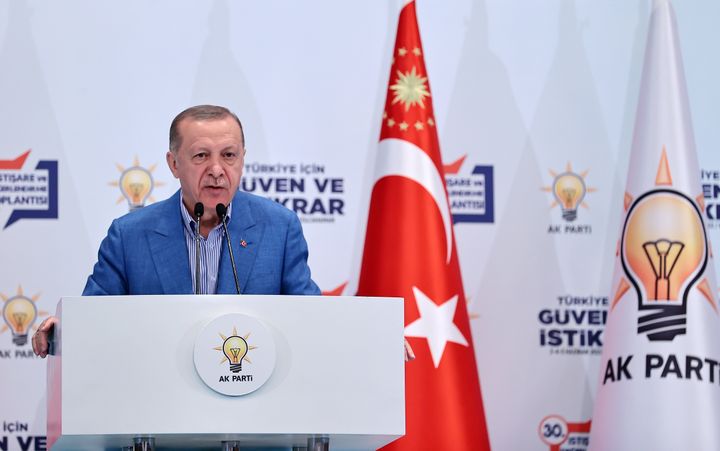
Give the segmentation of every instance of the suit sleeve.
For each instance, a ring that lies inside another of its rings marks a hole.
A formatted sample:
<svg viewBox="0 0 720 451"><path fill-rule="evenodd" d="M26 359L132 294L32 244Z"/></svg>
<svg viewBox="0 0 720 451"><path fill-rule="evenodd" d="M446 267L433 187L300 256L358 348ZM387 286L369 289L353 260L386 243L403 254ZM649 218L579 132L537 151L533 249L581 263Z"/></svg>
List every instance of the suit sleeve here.
<svg viewBox="0 0 720 451"><path fill-rule="evenodd" d="M282 290L281 294L292 295L320 295L321 292L319 288L311 278L311 272L307 263L308 255L308 247L302 229L300 222L296 215L292 214L289 221L284 252L282 279Z"/></svg>
<svg viewBox="0 0 720 451"><path fill-rule="evenodd" d="M122 232L117 220L115 220L111 225L106 236L102 242L98 254L98 261L94 266L92 274L88 278L86 285L83 291L83 296L124 295L128 294L128 286L125 271Z"/></svg>

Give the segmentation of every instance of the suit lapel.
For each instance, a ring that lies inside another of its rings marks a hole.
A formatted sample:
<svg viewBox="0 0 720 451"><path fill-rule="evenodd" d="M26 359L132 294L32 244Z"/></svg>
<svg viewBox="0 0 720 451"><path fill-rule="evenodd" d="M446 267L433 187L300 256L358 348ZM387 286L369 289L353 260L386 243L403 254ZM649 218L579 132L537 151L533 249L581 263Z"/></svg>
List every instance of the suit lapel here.
<svg viewBox="0 0 720 451"><path fill-rule="evenodd" d="M233 253L237 269L240 289L240 293L244 293L248 278L256 258L257 250L262 238L264 227L260 224L255 222L247 198L239 191L235 196L233 202L231 219L228 224L228 230L232 243ZM227 241L224 240L218 273L218 283L216 291L219 294L235 294L236 290L229 253L227 249Z"/></svg>
<svg viewBox="0 0 720 451"><path fill-rule="evenodd" d="M192 294L192 282L187 248L180 210L180 191L177 191L172 197L168 199L159 214L154 228L148 232L148 241L156 271L164 294Z"/></svg>

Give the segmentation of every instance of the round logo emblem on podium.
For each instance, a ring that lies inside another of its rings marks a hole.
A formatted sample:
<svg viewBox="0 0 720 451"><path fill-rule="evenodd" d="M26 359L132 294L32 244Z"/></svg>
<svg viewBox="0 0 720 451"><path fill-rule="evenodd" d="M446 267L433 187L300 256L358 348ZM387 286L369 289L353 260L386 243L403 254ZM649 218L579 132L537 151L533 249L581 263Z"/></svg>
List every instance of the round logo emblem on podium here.
<svg viewBox="0 0 720 451"><path fill-rule="evenodd" d="M275 343L271 334L265 325L255 318L242 314L226 314L211 321L201 330L195 342L194 355L194 362L196 370L206 385L219 393L230 396L241 396L257 390L268 380L274 369L276 357Z"/></svg>

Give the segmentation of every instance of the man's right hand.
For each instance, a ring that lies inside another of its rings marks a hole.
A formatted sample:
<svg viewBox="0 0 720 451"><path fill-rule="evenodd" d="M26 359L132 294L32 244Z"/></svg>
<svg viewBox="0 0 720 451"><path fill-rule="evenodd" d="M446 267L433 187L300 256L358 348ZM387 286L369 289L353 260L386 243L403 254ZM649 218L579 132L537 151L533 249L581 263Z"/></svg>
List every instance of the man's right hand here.
<svg viewBox="0 0 720 451"><path fill-rule="evenodd" d="M54 326L58 321L57 317L50 316L41 323L32 338L32 345L34 353L39 357L44 358L48 355L49 345L49 336L51 336L53 332Z"/></svg>

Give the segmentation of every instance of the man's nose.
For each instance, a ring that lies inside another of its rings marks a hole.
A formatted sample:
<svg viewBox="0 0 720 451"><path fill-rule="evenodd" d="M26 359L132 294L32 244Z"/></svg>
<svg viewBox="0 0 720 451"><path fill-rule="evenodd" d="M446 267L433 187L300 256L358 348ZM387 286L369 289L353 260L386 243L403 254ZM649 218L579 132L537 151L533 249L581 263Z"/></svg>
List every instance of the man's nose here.
<svg viewBox="0 0 720 451"><path fill-rule="evenodd" d="M223 167L221 163L221 157L217 155L210 157L208 169L208 174L216 178L223 175L224 171Z"/></svg>

